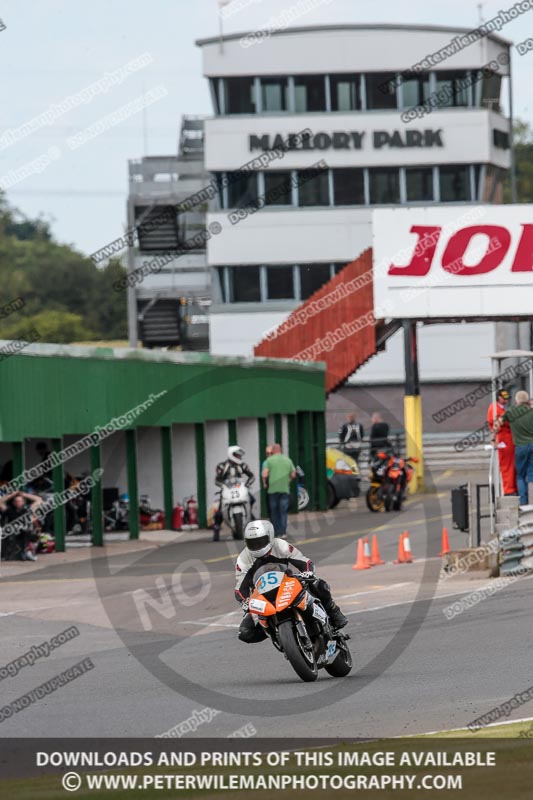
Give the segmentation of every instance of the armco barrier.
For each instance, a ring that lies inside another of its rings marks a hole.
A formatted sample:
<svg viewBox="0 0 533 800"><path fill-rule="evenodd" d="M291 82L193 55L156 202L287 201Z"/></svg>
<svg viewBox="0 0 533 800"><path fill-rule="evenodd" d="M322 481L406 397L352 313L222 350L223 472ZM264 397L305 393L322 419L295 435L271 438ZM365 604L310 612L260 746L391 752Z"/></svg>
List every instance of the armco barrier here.
<svg viewBox="0 0 533 800"><path fill-rule="evenodd" d="M519 528L515 528L504 532L499 536L501 557L500 572L501 575L513 575L521 566L522 559L524 555L524 545L521 541L521 537Z"/></svg>

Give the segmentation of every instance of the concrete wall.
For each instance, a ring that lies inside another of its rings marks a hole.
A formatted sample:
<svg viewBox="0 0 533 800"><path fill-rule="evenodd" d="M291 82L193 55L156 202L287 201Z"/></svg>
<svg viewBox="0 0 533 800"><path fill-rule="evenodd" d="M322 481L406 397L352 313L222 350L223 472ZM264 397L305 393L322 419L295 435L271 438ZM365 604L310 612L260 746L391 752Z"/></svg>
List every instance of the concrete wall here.
<svg viewBox="0 0 533 800"><path fill-rule="evenodd" d="M245 459L254 473L255 477L255 481L252 487L252 491L255 495L260 489L260 470L261 464L259 450L259 440L257 419L253 418L242 418L237 421L238 429L238 443L245 451Z"/></svg>
<svg viewBox="0 0 533 800"><path fill-rule="evenodd" d="M372 386L346 386L330 396L327 403L326 426L328 434L336 433L349 411L354 411L365 430L365 438L369 434L371 413L378 410L393 429L404 428L403 406L404 390L403 385L383 385L378 387ZM443 383L422 384L421 389L424 434L431 433L470 432L482 426L485 420L490 399L490 395L480 400L473 406L459 412L451 418L439 423L434 420L432 415L444 407L479 387L479 382L458 382L453 384Z"/></svg>
<svg viewBox="0 0 533 800"><path fill-rule="evenodd" d="M101 463L104 470L103 480L102 484L104 488L118 487L120 494L127 493L126 444L126 439L124 431L119 431L106 438L102 443L101 448Z"/></svg>
<svg viewBox="0 0 533 800"><path fill-rule="evenodd" d="M197 494L196 467L195 434L193 425L173 425L172 431L173 475L173 491L175 504L183 502L184 498Z"/></svg>
<svg viewBox="0 0 533 800"><path fill-rule="evenodd" d="M288 423L288 419L286 415L282 415L282 446L284 453L289 454L289 442Z"/></svg>
<svg viewBox="0 0 533 800"><path fill-rule="evenodd" d="M200 40L198 44L202 45L203 71L205 76L258 75L322 74L330 72L352 72L401 71L425 58L428 54L447 46L465 28L404 25L338 25L310 27L303 21L302 28L297 25L277 33L250 49L241 45L241 35L225 39L222 51L218 38ZM508 46L491 36L461 49L447 58L443 68L456 69L480 67L508 50Z"/></svg>
<svg viewBox="0 0 533 800"><path fill-rule="evenodd" d="M460 324L453 323L418 326L419 372L422 381L460 381L465 379L480 380L490 380L491 372L489 355L495 350L495 323L491 322ZM350 378L350 383L361 384L404 383L404 358L403 331L399 330L386 344L386 350L377 354Z"/></svg>
<svg viewBox="0 0 533 800"><path fill-rule="evenodd" d="M267 444L272 444L276 442L275 434L275 430L274 417L271 415L267 417Z"/></svg>
<svg viewBox="0 0 533 800"><path fill-rule="evenodd" d="M164 504L162 478L161 443L160 430L156 428L145 428L139 429L137 437L137 453L138 487L139 495L148 494L153 508L162 509Z"/></svg>

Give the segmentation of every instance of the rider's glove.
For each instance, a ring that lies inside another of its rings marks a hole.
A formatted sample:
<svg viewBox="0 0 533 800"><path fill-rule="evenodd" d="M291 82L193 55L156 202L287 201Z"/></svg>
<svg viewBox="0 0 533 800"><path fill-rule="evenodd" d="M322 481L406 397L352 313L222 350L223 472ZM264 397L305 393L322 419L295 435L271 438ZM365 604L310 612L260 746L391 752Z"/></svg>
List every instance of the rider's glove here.
<svg viewBox="0 0 533 800"><path fill-rule="evenodd" d="M244 599L246 600L242 601L241 606L243 613L248 613L249 609L249 601L248 599Z"/></svg>
<svg viewBox="0 0 533 800"><path fill-rule="evenodd" d="M298 577L304 579L309 579L307 580L315 579L315 574L311 571L305 571L300 573L299 573Z"/></svg>

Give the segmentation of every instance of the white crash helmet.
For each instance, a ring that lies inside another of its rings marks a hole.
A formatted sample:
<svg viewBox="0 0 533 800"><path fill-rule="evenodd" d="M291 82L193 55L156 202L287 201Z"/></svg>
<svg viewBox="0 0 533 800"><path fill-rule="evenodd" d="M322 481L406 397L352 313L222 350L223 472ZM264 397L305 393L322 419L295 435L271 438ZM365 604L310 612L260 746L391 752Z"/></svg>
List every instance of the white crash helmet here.
<svg viewBox="0 0 533 800"><path fill-rule="evenodd" d="M274 539L274 529L269 520L257 520L251 522L245 527L244 538L247 549L254 558L258 558L267 554L272 547Z"/></svg>
<svg viewBox="0 0 533 800"><path fill-rule="evenodd" d="M245 453L243 449L238 446L230 446L228 449L228 459L236 464L242 464Z"/></svg>

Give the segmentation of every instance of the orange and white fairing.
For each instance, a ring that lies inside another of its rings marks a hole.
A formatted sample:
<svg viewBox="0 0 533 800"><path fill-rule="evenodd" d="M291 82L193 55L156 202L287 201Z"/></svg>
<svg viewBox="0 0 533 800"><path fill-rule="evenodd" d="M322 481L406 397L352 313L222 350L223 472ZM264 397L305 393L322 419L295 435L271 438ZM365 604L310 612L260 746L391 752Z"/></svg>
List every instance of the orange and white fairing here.
<svg viewBox="0 0 533 800"><path fill-rule="evenodd" d="M297 596L302 592L302 585L296 578L279 571L271 571L262 575L258 580L249 601L249 613L256 614L261 619L275 614L282 611L292 605ZM307 605L305 596L298 604L298 608L304 609ZM275 597L271 595L269 600L264 593L268 593L277 588Z"/></svg>

